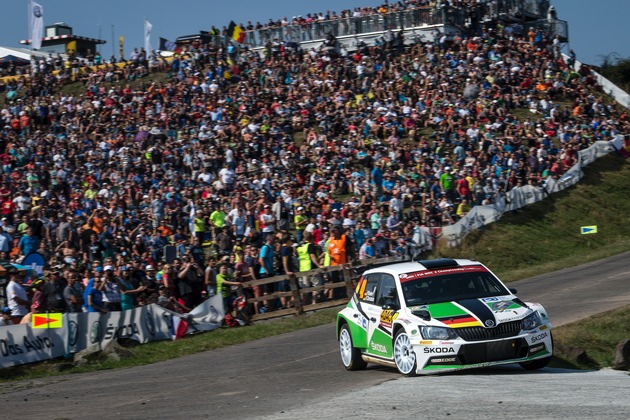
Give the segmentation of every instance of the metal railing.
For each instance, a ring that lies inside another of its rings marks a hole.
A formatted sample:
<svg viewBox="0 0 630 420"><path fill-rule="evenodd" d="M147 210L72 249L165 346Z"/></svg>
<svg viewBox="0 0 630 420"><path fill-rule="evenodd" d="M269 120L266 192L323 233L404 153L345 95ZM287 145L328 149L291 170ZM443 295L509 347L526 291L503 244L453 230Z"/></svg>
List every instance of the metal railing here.
<svg viewBox="0 0 630 420"><path fill-rule="evenodd" d="M463 28L470 22L471 16L475 15L479 21L508 17L514 20L527 20L546 19L548 9L550 4L549 0L499 0L495 2L483 3L473 7L422 7L385 13L374 13L363 16L346 16L328 20L316 20L299 24L292 22L282 25L264 27L260 29L245 31L246 36L245 41L250 48L261 48L269 43L278 42L282 43L293 42L297 43L320 40L324 40L329 34L335 37L354 36L377 32L383 32L389 29L395 30L406 29L435 25L448 25L459 28Z"/></svg>
<svg viewBox="0 0 630 420"><path fill-rule="evenodd" d="M315 21L299 24L290 23L285 25L267 27L244 32L246 36L245 41L250 48L264 47L267 43L278 42L303 42L326 39L330 34L335 37L354 36L369 33L385 31L389 29L395 30L430 25L439 25L444 23L444 14L439 10L432 8L419 8L382 14L377 13L358 17L346 17L329 20Z"/></svg>

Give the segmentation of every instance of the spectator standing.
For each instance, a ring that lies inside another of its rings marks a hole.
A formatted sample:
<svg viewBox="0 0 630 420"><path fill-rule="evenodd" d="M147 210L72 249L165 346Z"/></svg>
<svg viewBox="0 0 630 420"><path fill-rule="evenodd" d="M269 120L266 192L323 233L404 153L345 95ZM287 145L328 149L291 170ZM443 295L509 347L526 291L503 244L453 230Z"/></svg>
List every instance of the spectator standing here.
<svg viewBox="0 0 630 420"><path fill-rule="evenodd" d="M20 281L21 277L15 267L9 267L7 271L9 276L9 282L6 289L8 304L11 314L11 318L14 324L19 324L24 316L26 316L29 312L30 301L26 292Z"/></svg>
<svg viewBox="0 0 630 420"><path fill-rule="evenodd" d="M323 266L318 255L316 245L312 244L313 237L311 232L305 232L304 235L303 241L296 249L299 265L299 272L305 272L316 268L320 268ZM299 284L301 288L306 288L319 286L323 285L323 280L321 274L313 276L301 276L299 279ZM315 291L312 294L312 303L316 303L319 292Z"/></svg>
<svg viewBox="0 0 630 420"><path fill-rule="evenodd" d="M82 312L83 300L83 293L84 291L81 282L80 282L77 274L72 270L67 270L64 277L67 279L68 283L64 289L63 294L66 304L67 312L72 313L78 313Z"/></svg>
<svg viewBox="0 0 630 420"><path fill-rule="evenodd" d="M38 250L41 239L35 236L32 228L28 227L25 234L21 237L19 241L18 246L22 254L25 256Z"/></svg>
<svg viewBox="0 0 630 420"><path fill-rule="evenodd" d="M103 289L102 287L103 295L103 306L109 312L121 310L121 299L122 301L120 285L115 275L113 266L109 265L104 266Z"/></svg>

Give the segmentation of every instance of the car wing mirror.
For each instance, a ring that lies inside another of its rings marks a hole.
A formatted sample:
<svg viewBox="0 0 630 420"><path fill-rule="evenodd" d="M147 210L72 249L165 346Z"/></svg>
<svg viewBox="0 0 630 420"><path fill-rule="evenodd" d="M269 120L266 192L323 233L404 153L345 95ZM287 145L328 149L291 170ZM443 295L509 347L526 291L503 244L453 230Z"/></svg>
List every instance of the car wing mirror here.
<svg viewBox="0 0 630 420"><path fill-rule="evenodd" d="M509 290L512 294L516 295L517 293L517 289L515 288L509 288Z"/></svg>
<svg viewBox="0 0 630 420"><path fill-rule="evenodd" d="M389 302L391 303L387 303L382 307L384 311L385 310L389 310L396 311L400 309L399 305L395 304L397 303L393 303Z"/></svg>
<svg viewBox="0 0 630 420"><path fill-rule="evenodd" d="M431 319L431 315L429 311L427 310L418 310L416 311L412 311L412 314L419 317L420 318L425 321L430 321Z"/></svg>

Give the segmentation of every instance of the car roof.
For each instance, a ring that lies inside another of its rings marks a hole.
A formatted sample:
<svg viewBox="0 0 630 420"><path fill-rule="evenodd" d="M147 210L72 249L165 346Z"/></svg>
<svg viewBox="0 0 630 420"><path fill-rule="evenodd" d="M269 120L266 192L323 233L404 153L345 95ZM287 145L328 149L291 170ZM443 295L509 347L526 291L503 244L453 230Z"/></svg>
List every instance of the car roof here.
<svg viewBox="0 0 630 420"><path fill-rule="evenodd" d="M404 273L408 273L429 270L436 270L456 267L478 265L482 265L480 262L467 259L452 259L442 258L444 259L426 260L418 260L414 261L390 264L377 267L366 270L363 274L380 273L387 273L395 276Z"/></svg>

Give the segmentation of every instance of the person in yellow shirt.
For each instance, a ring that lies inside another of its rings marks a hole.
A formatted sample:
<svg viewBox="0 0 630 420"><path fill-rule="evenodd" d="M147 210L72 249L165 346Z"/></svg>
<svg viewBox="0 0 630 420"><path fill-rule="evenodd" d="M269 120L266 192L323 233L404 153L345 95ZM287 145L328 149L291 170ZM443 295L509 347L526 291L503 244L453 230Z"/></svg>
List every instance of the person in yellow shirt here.
<svg viewBox="0 0 630 420"><path fill-rule="evenodd" d="M308 216L306 216L304 207L300 206L296 208L296 212L294 217L294 221L296 230L296 237L297 243L301 243L303 239L305 229L309 222Z"/></svg>

